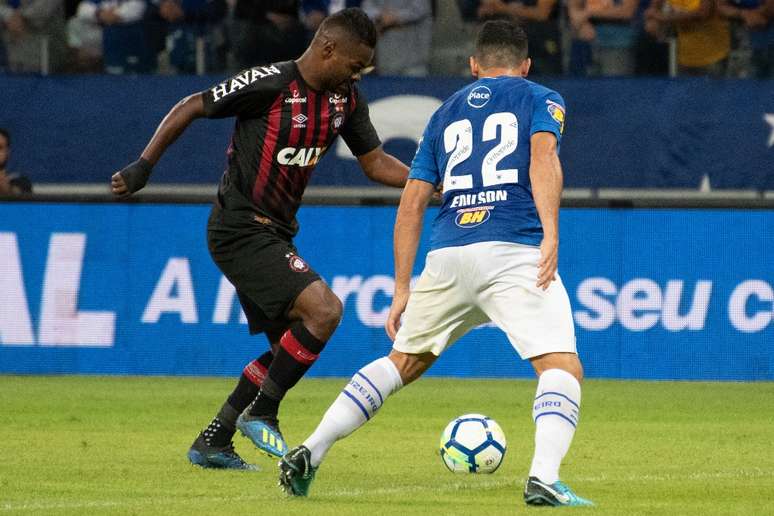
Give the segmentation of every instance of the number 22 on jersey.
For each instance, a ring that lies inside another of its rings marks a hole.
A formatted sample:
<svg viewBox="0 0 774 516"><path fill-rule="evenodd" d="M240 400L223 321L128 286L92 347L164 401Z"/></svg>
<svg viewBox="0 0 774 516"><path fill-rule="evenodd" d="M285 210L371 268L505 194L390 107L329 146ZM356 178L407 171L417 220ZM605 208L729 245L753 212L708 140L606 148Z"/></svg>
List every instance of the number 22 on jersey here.
<svg viewBox="0 0 774 516"><path fill-rule="evenodd" d="M500 184L510 184L518 182L518 169L497 169L497 165L502 159L516 151L518 144L518 120L512 112L498 112L488 116L483 124L482 141L487 142L494 140L497 136L498 128L500 128L500 142L486 154L481 163L481 175L484 188ZM444 175L443 192L473 188L473 174L452 175L453 169L469 158L472 154L474 141L472 124L468 118L452 122L444 131L444 147L446 153L452 153L447 162Z"/></svg>

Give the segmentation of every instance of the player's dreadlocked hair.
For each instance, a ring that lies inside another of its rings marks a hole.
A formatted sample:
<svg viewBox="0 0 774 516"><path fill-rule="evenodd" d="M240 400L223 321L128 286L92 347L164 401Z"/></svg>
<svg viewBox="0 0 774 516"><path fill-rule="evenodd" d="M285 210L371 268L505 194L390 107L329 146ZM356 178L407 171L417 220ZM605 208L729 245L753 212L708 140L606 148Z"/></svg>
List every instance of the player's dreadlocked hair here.
<svg viewBox="0 0 774 516"><path fill-rule="evenodd" d="M484 23L477 36L475 48L475 59L485 67L500 66L516 66L520 64L528 57L528 47L527 36L523 28L519 25L507 20L492 20Z"/></svg>
<svg viewBox="0 0 774 516"><path fill-rule="evenodd" d="M320 29L322 31L335 28L341 29L347 32L356 40L372 48L376 47L377 37L377 32L374 24L364 11L358 8L347 8L327 17L322 23Z"/></svg>

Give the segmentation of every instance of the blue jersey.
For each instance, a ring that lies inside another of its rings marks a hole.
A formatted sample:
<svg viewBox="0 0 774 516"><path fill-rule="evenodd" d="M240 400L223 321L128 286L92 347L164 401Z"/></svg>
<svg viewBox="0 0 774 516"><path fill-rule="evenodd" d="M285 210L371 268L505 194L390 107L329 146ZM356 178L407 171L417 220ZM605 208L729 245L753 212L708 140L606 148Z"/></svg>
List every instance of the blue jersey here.
<svg viewBox="0 0 774 516"><path fill-rule="evenodd" d="M505 241L538 246L543 234L532 194L529 175L531 134L542 131L554 133L559 144L564 124L565 103L558 93L520 77L503 76L495 78L483 78L453 94L431 117L411 166L409 177L444 186L442 205L433 226L430 249L465 245L485 241Z"/></svg>

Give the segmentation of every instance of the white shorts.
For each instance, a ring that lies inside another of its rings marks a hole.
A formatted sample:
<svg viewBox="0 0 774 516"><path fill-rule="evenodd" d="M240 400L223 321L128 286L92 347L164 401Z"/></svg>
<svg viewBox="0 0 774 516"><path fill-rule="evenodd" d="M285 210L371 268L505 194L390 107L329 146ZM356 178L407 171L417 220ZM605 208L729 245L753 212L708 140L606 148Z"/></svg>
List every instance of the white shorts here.
<svg viewBox="0 0 774 516"><path fill-rule="evenodd" d="M482 242L465 246L444 248L430 252L427 256L425 268L410 295L400 329L394 341L394 350L410 354L432 353L438 356L448 347L474 327L492 321L507 334L509 340L523 360L553 352L576 352L576 342L569 298L559 276L545 292L536 286L540 250L536 247L504 242Z"/></svg>

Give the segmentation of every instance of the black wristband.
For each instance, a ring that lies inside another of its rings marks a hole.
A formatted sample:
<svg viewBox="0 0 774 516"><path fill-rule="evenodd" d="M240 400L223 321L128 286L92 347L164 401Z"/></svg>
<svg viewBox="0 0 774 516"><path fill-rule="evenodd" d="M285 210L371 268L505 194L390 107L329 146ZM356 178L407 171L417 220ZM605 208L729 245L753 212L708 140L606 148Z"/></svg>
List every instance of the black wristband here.
<svg viewBox="0 0 774 516"><path fill-rule="evenodd" d="M130 164L121 171L120 173L130 193L134 193L143 188L146 184L149 178L153 168L150 162L143 158L140 159Z"/></svg>

